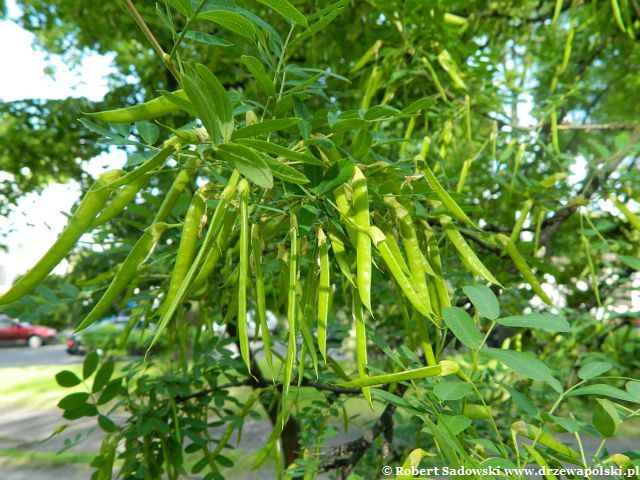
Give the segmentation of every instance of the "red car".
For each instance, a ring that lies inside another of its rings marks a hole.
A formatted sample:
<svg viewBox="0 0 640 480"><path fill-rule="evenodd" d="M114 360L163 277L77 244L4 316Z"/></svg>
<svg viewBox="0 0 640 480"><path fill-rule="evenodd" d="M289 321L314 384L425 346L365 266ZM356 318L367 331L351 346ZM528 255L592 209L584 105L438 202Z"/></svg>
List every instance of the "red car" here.
<svg viewBox="0 0 640 480"><path fill-rule="evenodd" d="M33 348L37 348L55 339L57 332L55 329L46 326L32 325L28 323L23 323L0 314L0 342L23 342Z"/></svg>

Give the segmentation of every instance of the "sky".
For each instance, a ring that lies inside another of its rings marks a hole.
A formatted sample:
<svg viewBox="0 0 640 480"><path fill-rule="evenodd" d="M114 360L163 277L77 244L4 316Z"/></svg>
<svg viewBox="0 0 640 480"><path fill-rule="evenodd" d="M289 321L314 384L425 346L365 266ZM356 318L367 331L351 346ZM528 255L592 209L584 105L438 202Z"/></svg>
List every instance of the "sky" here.
<svg viewBox="0 0 640 480"><path fill-rule="evenodd" d="M95 101L102 99L108 90L106 77L112 70L112 57L94 54L84 56L81 66L71 71L58 55L47 58L44 53L33 48L34 35L23 29L11 20L17 18L20 12L12 0L8 2L9 20L0 22L0 65L11 65L11 75L6 72L0 75L0 101L11 101L29 98L60 99L72 96L79 97L83 96ZM67 221L62 212L68 211L81 194L77 181L63 184L51 184L40 194L29 194L20 199L13 213L7 218L0 216L0 224L3 231L9 231L6 242L10 249L8 253L0 251L0 266L4 271L0 276L0 291L7 288L11 280L35 263L55 240ZM121 167L125 162L124 154L114 149L111 153L101 155L85 163L82 167L94 177L106 167L112 168ZM53 65L56 78L51 78L44 73L45 67ZM61 274L66 270L67 265L64 261L54 271Z"/></svg>

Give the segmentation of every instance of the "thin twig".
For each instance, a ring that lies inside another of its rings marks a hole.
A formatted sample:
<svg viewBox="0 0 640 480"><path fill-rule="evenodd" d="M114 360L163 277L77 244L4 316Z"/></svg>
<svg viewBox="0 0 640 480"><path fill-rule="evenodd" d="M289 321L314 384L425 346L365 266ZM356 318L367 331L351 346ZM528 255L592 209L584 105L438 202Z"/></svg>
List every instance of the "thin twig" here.
<svg viewBox="0 0 640 480"><path fill-rule="evenodd" d="M123 0L126 8L140 28L146 38L160 57L166 66L178 82L180 81L180 76L174 65L170 60L169 55L164 50L148 27L146 23L134 5L131 0Z"/></svg>

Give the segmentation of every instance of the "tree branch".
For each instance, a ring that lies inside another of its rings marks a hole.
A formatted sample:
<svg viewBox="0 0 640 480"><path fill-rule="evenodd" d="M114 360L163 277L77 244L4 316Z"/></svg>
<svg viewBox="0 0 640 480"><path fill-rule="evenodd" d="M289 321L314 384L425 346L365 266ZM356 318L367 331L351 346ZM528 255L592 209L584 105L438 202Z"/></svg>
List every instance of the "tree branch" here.
<svg viewBox="0 0 640 480"><path fill-rule="evenodd" d="M324 471L342 468L341 474L342 478L348 476L374 442L379 435L384 434L387 442L392 438L390 432L393 432L393 415L397 408L394 404L388 403L380 417L371 429L358 439L336 446L327 453L328 460L324 463L320 465L320 469ZM397 388L393 393L397 396L402 397L405 393L408 387L399 383Z"/></svg>
<svg viewBox="0 0 640 480"><path fill-rule="evenodd" d="M600 175L596 172L592 172L581 191L568 205L556 211L555 216L544 223L540 236L540 245L547 248L546 257L551 254L550 244L553 237L562 226L584 201L589 200L600 188L607 180L629 153L627 149L616 152L609 161L605 163ZM636 128L630 137L629 144L633 145L640 142L640 128Z"/></svg>

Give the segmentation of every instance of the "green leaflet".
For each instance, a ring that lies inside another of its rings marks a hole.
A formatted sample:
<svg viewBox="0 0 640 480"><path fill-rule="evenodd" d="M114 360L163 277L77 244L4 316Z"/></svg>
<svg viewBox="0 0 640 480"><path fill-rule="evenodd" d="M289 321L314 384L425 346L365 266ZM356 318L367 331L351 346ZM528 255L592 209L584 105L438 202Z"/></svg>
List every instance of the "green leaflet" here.
<svg viewBox="0 0 640 480"><path fill-rule="evenodd" d="M595 384L577 388L567 393L568 396L597 395L635 403L640 403L640 398L635 397L628 392L617 388L607 384Z"/></svg>
<svg viewBox="0 0 640 480"><path fill-rule="evenodd" d="M570 326L565 318L547 314L534 313L532 314L505 317L497 320L498 324L511 327L536 328L553 332L567 332L571 330Z"/></svg>
<svg viewBox="0 0 640 480"><path fill-rule="evenodd" d="M303 185L309 183L309 179L301 172L296 169L273 158L265 155L263 158L268 166L271 170L273 176L292 184Z"/></svg>
<svg viewBox="0 0 640 480"><path fill-rule="evenodd" d="M453 401L462 399L472 391L472 384L456 380L451 381L444 381L435 385L433 389L434 394L443 401Z"/></svg>
<svg viewBox="0 0 640 480"><path fill-rule="evenodd" d="M528 424L523 421L518 421L511 424L511 429L524 437L532 440L537 438L537 443L544 445L553 450L563 455L572 459L580 459L580 453L558 441L555 437L535 426Z"/></svg>
<svg viewBox="0 0 640 480"><path fill-rule="evenodd" d="M446 307L443 312L443 319L446 325L456 337L462 343L469 348L475 350L481 346L482 342L482 336L479 331L473 320L466 311L458 307Z"/></svg>
<svg viewBox="0 0 640 480"><path fill-rule="evenodd" d="M605 373L613 368L612 364L608 362L596 362L598 361L588 363L582 366L578 372L578 376L580 379L587 380L594 378L601 375Z"/></svg>
<svg viewBox="0 0 640 480"><path fill-rule="evenodd" d="M230 138L234 141L239 139L256 137L262 135L268 134L272 132L285 129L297 125L299 119L293 118L285 118L281 119L277 119L267 120L240 128L233 133Z"/></svg>
<svg viewBox="0 0 640 480"><path fill-rule="evenodd" d="M233 46L233 43L213 35L204 32L194 31L188 31L185 35L185 39L189 39L195 41L206 44L206 45L226 47Z"/></svg>
<svg viewBox="0 0 640 480"><path fill-rule="evenodd" d="M186 92L182 91L183 95L178 95L177 92L170 92L163 90L159 90L162 96L174 105L177 109L188 113L193 116L199 116L193 105L189 100L186 94Z"/></svg>
<svg viewBox="0 0 640 480"><path fill-rule="evenodd" d="M213 22L224 28L253 41L256 32L252 23L241 14L226 10L211 10L200 14L197 17L198 20L205 20Z"/></svg>
<svg viewBox="0 0 640 480"><path fill-rule="evenodd" d="M495 295L491 289L483 285L463 286L463 291L467 296L476 309L476 313L481 317L487 318L491 320L496 320L500 314L500 309L498 301Z"/></svg>
<svg viewBox="0 0 640 480"><path fill-rule="evenodd" d="M298 10L290 3L286 0L257 0L261 3L267 6L275 11L288 20L294 23L297 23L304 26L308 26L307 20L303 14Z"/></svg>
<svg viewBox="0 0 640 480"><path fill-rule="evenodd" d="M258 58L244 54L241 58L242 61L249 70L263 90L270 96L275 95L275 87L272 79L266 72L263 64Z"/></svg>
<svg viewBox="0 0 640 480"><path fill-rule="evenodd" d="M346 4L346 0L339 0L326 9L321 17L306 30L292 40L291 45L296 44L305 40L316 33L320 31L334 20L342 10Z"/></svg>
<svg viewBox="0 0 640 480"><path fill-rule="evenodd" d="M183 75L183 87L211 139L215 144L221 136L223 141L228 141L233 131L234 120L230 101L222 85L208 68L200 64Z"/></svg>
<svg viewBox="0 0 640 480"><path fill-rule="evenodd" d="M518 351L492 348L482 349L484 354L499 361L515 372L525 376L534 380L546 381L555 391L562 392L562 388L558 381L553 376L549 367L530 353L527 353Z"/></svg>
<svg viewBox="0 0 640 480"><path fill-rule="evenodd" d="M354 159L346 158L337 161L325 172L320 182L315 186L311 190L319 195L322 195L338 187L343 184L353 176L355 167Z"/></svg>
<svg viewBox="0 0 640 480"><path fill-rule="evenodd" d="M234 142L248 146L260 151L280 156L286 159L311 165L323 166L323 162L310 154L305 152L295 151L271 142L255 139L239 139ZM344 181L352 176L352 171L351 173Z"/></svg>
<svg viewBox="0 0 640 480"><path fill-rule="evenodd" d="M239 144L221 144L217 146L217 152L220 157L233 165L248 179L257 185L263 188L268 189L273 187L273 176L272 172L264 158L250 148Z"/></svg>
<svg viewBox="0 0 640 480"><path fill-rule="evenodd" d="M233 112L231 103L223 86L214 74L205 66L201 64L196 64L195 69L212 99L215 110L220 126L220 130L224 141L228 141L231 137L234 126Z"/></svg>
<svg viewBox="0 0 640 480"><path fill-rule="evenodd" d="M614 403L606 399L597 399L593 409L592 423L597 430L606 438L613 437L616 433L620 424L622 423L617 411Z"/></svg>

